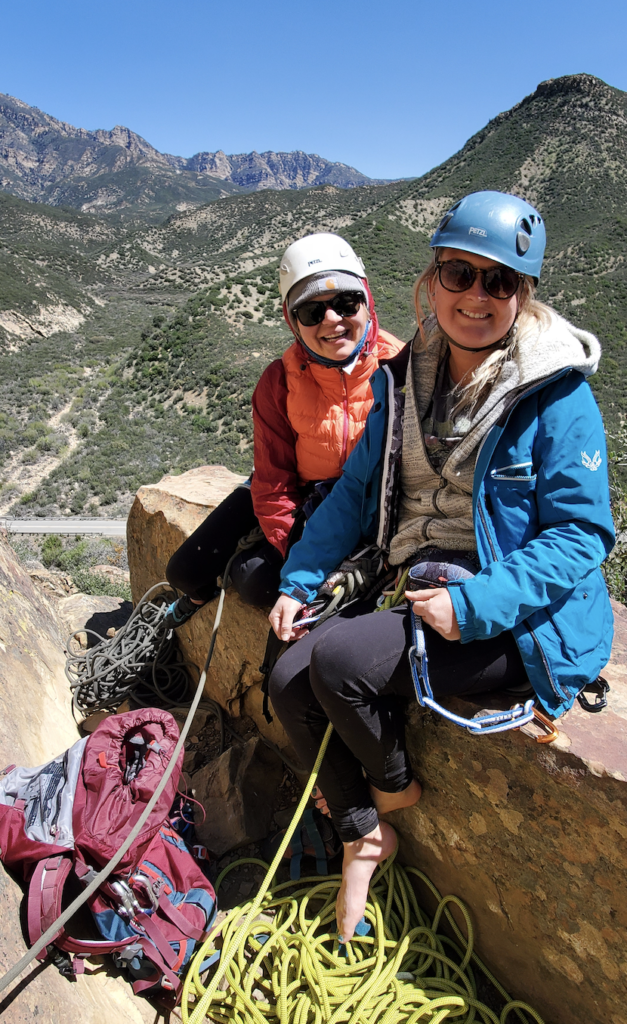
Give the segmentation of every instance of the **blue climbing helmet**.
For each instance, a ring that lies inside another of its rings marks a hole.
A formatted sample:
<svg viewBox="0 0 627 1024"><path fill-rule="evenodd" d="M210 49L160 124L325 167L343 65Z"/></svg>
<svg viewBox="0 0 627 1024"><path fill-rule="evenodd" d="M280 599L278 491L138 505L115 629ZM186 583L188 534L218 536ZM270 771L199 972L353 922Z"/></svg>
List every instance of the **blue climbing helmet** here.
<svg viewBox="0 0 627 1024"><path fill-rule="evenodd" d="M490 258L531 277L538 283L546 244L546 233L543 219L535 208L522 199L511 194L492 191L482 191L470 194L453 205L442 218L430 242L431 248L446 247L460 249Z"/></svg>

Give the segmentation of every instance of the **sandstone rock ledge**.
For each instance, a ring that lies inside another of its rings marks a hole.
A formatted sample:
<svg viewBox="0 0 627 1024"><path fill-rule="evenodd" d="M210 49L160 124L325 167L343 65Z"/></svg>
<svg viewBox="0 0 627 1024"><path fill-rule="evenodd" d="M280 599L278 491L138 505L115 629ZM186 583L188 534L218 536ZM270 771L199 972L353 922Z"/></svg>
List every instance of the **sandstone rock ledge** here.
<svg viewBox="0 0 627 1024"><path fill-rule="evenodd" d="M550 746L536 743L536 729L477 738L436 716L413 709L408 718L408 739L413 762L425 789L418 807L390 816L401 837L401 859L424 870L444 893L455 893L470 903L476 928L476 949L511 993L534 1004L548 1024L626 1024L627 1020L627 686L627 609L615 604L616 634L612 660L604 673L612 686L609 708L596 716L584 712L577 706L559 721L560 738ZM135 601L162 576L170 554L240 479L221 467L203 467L140 489L129 517L128 532L132 590ZM276 722L270 729L261 716L257 667L263 655L268 623L263 612L243 606L235 594L229 592L207 692L233 714L250 713L263 733L284 747L287 740ZM180 630L191 660L202 665L207 647L215 604ZM470 717L479 707L458 701L460 712Z"/></svg>

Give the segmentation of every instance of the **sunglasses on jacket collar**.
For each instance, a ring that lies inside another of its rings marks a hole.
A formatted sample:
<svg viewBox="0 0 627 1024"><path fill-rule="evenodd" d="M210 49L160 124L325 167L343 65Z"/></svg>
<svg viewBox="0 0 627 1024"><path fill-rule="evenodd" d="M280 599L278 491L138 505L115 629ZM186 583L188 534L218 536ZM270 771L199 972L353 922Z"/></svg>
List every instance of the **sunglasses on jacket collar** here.
<svg viewBox="0 0 627 1024"><path fill-rule="evenodd" d="M524 279L524 275L506 266L500 265L484 269L475 267L467 261L456 259L446 261L437 261L435 265L441 286L450 292L464 292L472 287L477 275L481 275L483 287L487 294L496 299L509 299L515 294L520 284Z"/></svg>
<svg viewBox="0 0 627 1024"><path fill-rule="evenodd" d="M294 310L293 314L301 325L308 327L315 326L323 322L329 307L340 317L350 317L356 315L361 305L366 301L362 292L341 292L329 300L312 300L304 303Z"/></svg>

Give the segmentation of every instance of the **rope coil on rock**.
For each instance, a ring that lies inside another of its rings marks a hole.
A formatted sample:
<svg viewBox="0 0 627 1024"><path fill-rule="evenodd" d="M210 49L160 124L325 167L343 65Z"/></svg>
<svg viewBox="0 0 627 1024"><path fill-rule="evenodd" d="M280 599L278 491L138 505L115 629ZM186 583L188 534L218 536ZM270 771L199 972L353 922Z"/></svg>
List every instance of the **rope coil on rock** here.
<svg viewBox="0 0 627 1024"><path fill-rule="evenodd" d="M73 711L86 715L102 710L114 710L129 696L138 707L158 706L167 709L189 705L192 682L190 668L196 669L186 661L177 644L175 631L164 623L168 606L179 594L167 581L162 581L149 589L140 600L126 623L109 639L92 630L75 631L66 642L67 654L65 671L73 693ZM254 546L263 538L262 530L256 526L250 533L241 538L219 584L224 590L228 587L231 566L237 554ZM97 645L87 650L77 649L76 632L85 632L97 639Z"/></svg>
<svg viewBox="0 0 627 1024"><path fill-rule="evenodd" d="M106 638L91 630L82 630L98 639L98 644L85 651L76 649L77 644L75 632L68 639L65 671L73 693L73 709L84 715L103 710L114 710L130 695L138 706L160 706L167 708L188 703L190 676L185 662L177 646L174 631L165 627L163 622L168 604L178 594L165 580L152 587L142 598L125 624L110 638Z"/></svg>

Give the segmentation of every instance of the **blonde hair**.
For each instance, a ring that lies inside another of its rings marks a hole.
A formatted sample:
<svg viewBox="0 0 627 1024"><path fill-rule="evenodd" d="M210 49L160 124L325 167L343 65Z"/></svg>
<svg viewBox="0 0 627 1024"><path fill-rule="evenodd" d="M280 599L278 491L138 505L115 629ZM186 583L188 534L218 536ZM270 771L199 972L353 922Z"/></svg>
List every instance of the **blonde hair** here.
<svg viewBox="0 0 627 1024"><path fill-rule="evenodd" d="M509 334L509 339L504 347L494 350L475 368L470 379L457 385L455 391L459 397L454 413L480 405L484 400L498 378L504 364L513 358L521 336L541 325L546 327L550 322L552 311L549 307L535 298L535 283L530 276L525 275L520 294L517 314ZM429 333L429 340L447 337L435 318L431 303L432 286L437 272L438 250L436 249L429 265L418 279L414 288L414 301L422 346L427 346L426 322L432 314L435 322L435 330ZM425 292L431 313L425 313L422 302Z"/></svg>

